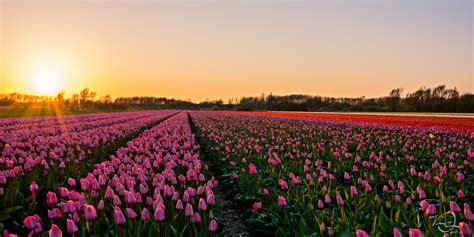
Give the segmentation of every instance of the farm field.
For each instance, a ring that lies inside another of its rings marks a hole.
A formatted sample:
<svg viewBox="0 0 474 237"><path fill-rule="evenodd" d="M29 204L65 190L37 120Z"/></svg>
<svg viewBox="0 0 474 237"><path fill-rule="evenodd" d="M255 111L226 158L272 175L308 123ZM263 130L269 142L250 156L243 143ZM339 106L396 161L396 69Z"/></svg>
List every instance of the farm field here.
<svg viewBox="0 0 474 237"><path fill-rule="evenodd" d="M474 220L472 211L474 186L474 151L472 147L474 124L473 117L452 117L350 114L269 112L221 112L164 110L152 111L86 114L58 117L0 118L0 229L6 237L10 234L44 236L221 236L236 234L223 227L233 223L224 214L223 200L236 204L245 227L241 233L254 236L471 236Z"/></svg>

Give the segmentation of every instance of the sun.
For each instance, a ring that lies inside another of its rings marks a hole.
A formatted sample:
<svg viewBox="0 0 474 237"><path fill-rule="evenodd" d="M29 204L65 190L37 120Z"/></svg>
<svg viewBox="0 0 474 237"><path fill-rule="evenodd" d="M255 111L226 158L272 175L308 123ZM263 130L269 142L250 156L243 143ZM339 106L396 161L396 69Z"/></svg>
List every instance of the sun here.
<svg viewBox="0 0 474 237"><path fill-rule="evenodd" d="M43 70L45 69L38 71L33 77L34 91L40 95L46 95L51 96L56 94L60 91L61 87L61 82L59 78L58 72L51 70Z"/></svg>

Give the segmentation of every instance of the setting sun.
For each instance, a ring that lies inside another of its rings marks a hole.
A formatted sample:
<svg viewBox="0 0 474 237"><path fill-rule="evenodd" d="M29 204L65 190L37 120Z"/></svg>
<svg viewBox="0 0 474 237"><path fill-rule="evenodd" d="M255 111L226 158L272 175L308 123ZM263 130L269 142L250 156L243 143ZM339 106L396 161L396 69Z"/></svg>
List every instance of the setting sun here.
<svg viewBox="0 0 474 237"><path fill-rule="evenodd" d="M45 70L43 69L38 72L34 75L32 81L33 79L34 90L38 93L42 95L54 95L59 92L61 88L60 81L59 77L57 72L50 70Z"/></svg>

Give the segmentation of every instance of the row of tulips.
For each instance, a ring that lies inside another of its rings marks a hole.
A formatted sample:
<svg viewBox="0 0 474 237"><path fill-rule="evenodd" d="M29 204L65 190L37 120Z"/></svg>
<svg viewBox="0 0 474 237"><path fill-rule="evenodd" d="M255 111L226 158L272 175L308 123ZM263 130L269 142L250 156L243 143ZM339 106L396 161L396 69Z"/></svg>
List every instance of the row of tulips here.
<svg viewBox="0 0 474 237"><path fill-rule="evenodd" d="M217 222L214 217L213 208L215 204L214 189L218 184L215 179L206 177L207 166L203 165L199 155L199 146L195 141L185 112L181 112L146 131L120 148L106 161L95 164L93 170L81 178L70 177L65 185L53 190L49 190L45 196L45 208L33 213L26 217L20 230L5 230L3 234L11 234L7 231L21 234L59 236L66 234L82 236L192 236L212 236L217 230ZM30 189L33 196L38 189L38 184L32 182Z"/></svg>
<svg viewBox="0 0 474 237"><path fill-rule="evenodd" d="M0 164L5 170L0 170L0 225L6 223L18 230L21 225L21 221L27 215L43 208L44 196L48 190L55 189L67 181L63 178L68 176L77 177L84 175L93 168L93 163L104 161L121 146L144 130L177 113L177 111L157 111L155 112L143 112L121 113L122 117L111 114L111 119L104 118L103 114L93 115L98 117L97 122L100 126L96 126L92 129L88 127L91 123L91 119L84 119L84 131L63 133L52 136L44 135L30 141L11 143L7 144L10 148L16 146L12 156L4 157L0 156L5 165ZM28 144L27 146L33 148L28 150L29 155L25 156L18 144ZM74 122L71 126L80 127L80 123ZM75 116L67 116L69 120ZM7 148L4 152L9 152ZM31 193L31 189L36 191Z"/></svg>
<svg viewBox="0 0 474 237"><path fill-rule="evenodd" d="M246 208L247 222L255 233L272 234L283 236L331 236L335 235L380 236L385 234L397 236L471 236L474 217L471 210L474 188L474 152L471 147L474 134L450 130L354 123L337 121L323 121L211 112L192 112L192 116L200 140L210 159L223 173L221 184L231 197Z"/></svg>

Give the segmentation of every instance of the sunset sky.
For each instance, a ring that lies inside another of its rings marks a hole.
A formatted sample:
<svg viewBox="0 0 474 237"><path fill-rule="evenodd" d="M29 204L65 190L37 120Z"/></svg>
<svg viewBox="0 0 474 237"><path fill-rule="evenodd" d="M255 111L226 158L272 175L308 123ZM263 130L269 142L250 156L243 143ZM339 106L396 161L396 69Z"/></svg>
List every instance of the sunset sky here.
<svg viewBox="0 0 474 237"><path fill-rule="evenodd" d="M403 87L407 91L413 91L424 85L431 87L441 84L457 88L461 92L473 92L473 6L470 0L331 0L299 1L245 0L161 1L63 0L59 1L31 0L0 0L0 93L56 94L62 88L68 96L87 86L102 95L109 94L114 97L138 95L161 96L200 101L207 99L223 99L272 93L278 95L296 93L341 97L372 96L386 95L392 88ZM46 86L40 83L51 82Z"/></svg>

